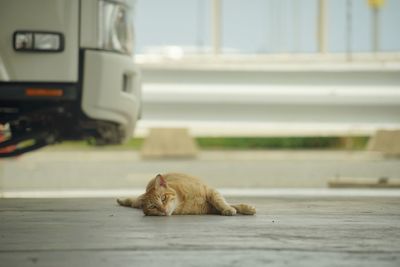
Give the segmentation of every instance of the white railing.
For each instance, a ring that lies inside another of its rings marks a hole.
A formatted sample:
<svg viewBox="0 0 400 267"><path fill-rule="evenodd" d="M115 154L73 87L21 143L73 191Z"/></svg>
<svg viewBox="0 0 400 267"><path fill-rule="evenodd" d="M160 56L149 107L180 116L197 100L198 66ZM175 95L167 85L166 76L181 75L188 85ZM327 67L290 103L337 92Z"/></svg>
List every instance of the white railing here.
<svg viewBox="0 0 400 267"><path fill-rule="evenodd" d="M343 135L373 134L377 129L400 129L400 61L397 54L387 54L369 55L359 55L357 61L348 64L340 55L316 57L312 60L299 59L290 61L273 60L267 57L228 57L208 58L186 57L180 60L142 58L140 63L143 73L143 119L139 124L136 134L145 135L149 128L164 127L188 127L194 135L221 136Z"/></svg>

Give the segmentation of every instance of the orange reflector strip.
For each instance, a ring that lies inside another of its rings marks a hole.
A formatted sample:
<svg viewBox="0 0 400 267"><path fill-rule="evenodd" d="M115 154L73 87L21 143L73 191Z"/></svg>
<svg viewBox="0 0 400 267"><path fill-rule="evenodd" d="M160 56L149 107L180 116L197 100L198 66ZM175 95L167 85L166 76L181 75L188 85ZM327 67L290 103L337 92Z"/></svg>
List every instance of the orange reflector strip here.
<svg viewBox="0 0 400 267"><path fill-rule="evenodd" d="M43 88L26 88L25 93L28 96L45 96L58 97L63 96L63 91L62 89L58 89L52 88L53 89Z"/></svg>

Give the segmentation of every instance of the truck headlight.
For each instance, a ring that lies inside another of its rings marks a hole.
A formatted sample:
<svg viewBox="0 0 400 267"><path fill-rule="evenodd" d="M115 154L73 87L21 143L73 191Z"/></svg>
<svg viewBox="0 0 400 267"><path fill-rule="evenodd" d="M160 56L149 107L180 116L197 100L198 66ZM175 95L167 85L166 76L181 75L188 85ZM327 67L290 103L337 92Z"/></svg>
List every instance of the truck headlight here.
<svg viewBox="0 0 400 267"><path fill-rule="evenodd" d="M106 1L102 0L104 1L99 1L100 8L99 9L99 45L101 49L115 51L128 54L132 54L133 46L133 29L131 17L131 12L129 7L119 3Z"/></svg>
<svg viewBox="0 0 400 267"><path fill-rule="evenodd" d="M38 50L57 51L62 47L61 44L62 37L58 34L53 34L38 33L34 34L34 49Z"/></svg>
<svg viewBox="0 0 400 267"><path fill-rule="evenodd" d="M47 32L29 31L15 31L13 40L14 44L14 48L16 51L37 52L59 52L63 51L64 47L64 42L63 35L60 33Z"/></svg>

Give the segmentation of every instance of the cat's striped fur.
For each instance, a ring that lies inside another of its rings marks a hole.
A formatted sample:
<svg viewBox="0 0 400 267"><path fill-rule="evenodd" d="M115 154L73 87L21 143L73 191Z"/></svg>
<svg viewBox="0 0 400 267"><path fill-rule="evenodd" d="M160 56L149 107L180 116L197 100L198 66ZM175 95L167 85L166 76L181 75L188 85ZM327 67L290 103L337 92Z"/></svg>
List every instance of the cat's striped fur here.
<svg viewBox="0 0 400 267"><path fill-rule="evenodd" d="M123 206L127 206L135 208L142 209L145 215L167 216L172 215L201 214L219 214L229 216L235 215L237 213L248 215L255 215L256 209L252 206L245 204L232 205L228 204L222 195L214 189L203 183L200 179L186 174L178 173L169 173L164 175L159 174L148 183L145 193L136 198L117 199L118 203Z"/></svg>

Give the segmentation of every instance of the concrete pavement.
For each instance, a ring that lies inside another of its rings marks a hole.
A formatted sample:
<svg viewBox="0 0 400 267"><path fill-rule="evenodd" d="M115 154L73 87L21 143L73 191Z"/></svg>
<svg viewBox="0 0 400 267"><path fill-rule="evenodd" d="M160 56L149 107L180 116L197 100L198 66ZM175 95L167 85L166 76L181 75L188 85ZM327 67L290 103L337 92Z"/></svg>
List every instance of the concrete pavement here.
<svg viewBox="0 0 400 267"><path fill-rule="evenodd" d="M328 151L201 151L197 159L176 159L142 160L137 152L97 150L91 151L59 151L43 150L14 159L0 161L0 192L19 191L52 190L107 190L132 189L143 190L149 179L158 173L173 171L184 172L201 177L208 183L217 188L319 188L326 188L328 180L338 177L348 177L356 179L388 177L390 179L400 179L400 159L386 159L380 153L362 152Z"/></svg>
<svg viewBox="0 0 400 267"><path fill-rule="evenodd" d="M279 198L230 198L229 201L250 203L256 206L258 213L254 216L241 216L225 217L216 215L194 216L146 217L138 210L117 206L114 199L0 199L0 262L2 266L184 266L352 266L400 266L400 198Z"/></svg>

